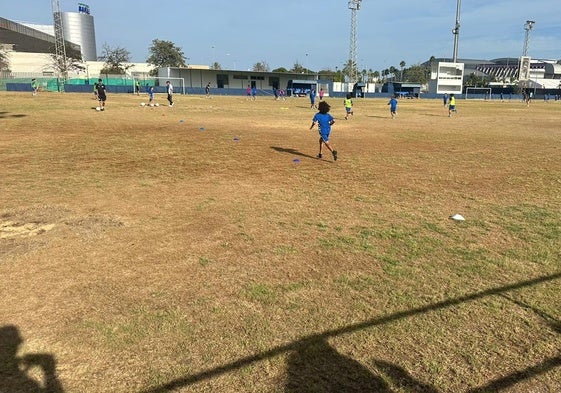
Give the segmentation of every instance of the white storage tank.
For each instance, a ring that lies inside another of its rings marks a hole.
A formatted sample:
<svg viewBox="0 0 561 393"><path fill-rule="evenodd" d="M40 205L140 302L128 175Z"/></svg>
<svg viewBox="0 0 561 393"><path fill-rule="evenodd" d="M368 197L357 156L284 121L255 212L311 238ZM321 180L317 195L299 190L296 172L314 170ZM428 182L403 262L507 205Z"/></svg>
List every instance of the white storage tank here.
<svg viewBox="0 0 561 393"><path fill-rule="evenodd" d="M80 2L78 5L78 12L62 12L61 15L65 40L80 45L83 61L96 61L97 59L94 19L90 13L89 6Z"/></svg>

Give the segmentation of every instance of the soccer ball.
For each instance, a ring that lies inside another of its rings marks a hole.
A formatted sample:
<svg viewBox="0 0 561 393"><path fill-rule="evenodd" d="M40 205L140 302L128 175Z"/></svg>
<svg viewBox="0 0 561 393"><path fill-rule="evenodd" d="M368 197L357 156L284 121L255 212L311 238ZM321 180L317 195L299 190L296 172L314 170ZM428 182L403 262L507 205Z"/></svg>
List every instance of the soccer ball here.
<svg viewBox="0 0 561 393"><path fill-rule="evenodd" d="M140 106L144 107L146 105L143 101L140 105Z"/></svg>
<svg viewBox="0 0 561 393"><path fill-rule="evenodd" d="M94 108L97 110L95 111L101 111L101 108L99 107Z"/></svg>

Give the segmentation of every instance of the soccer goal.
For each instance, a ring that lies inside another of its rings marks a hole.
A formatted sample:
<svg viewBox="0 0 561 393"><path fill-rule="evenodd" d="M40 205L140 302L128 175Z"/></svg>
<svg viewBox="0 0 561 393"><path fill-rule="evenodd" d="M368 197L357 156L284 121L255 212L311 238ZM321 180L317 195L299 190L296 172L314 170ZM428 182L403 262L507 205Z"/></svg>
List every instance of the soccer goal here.
<svg viewBox="0 0 561 393"><path fill-rule="evenodd" d="M165 86L165 82L169 80L172 85L174 89L174 93L186 94L185 83L185 82L184 78L172 77L149 77L149 79L159 80L159 86ZM136 84L136 79L133 78L133 90L134 92L134 87ZM142 90L143 86L141 86Z"/></svg>
<svg viewBox="0 0 561 393"><path fill-rule="evenodd" d="M482 100L491 99L492 89L488 87L467 87L465 91L465 99L478 99Z"/></svg>

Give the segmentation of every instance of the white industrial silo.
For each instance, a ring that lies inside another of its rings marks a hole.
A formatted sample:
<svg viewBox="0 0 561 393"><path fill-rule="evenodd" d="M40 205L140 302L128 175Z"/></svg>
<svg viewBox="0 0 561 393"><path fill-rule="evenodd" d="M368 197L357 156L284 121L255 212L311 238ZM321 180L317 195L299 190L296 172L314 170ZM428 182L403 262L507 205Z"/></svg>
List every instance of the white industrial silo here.
<svg viewBox="0 0 561 393"><path fill-rule="evenodd" d="M97 59L94 19L90 13L89 6L80 2L78 5L78 12L61 12L64 36L65 40L77 44L81 46L82 60L85 61L96 61Z"/></svg>

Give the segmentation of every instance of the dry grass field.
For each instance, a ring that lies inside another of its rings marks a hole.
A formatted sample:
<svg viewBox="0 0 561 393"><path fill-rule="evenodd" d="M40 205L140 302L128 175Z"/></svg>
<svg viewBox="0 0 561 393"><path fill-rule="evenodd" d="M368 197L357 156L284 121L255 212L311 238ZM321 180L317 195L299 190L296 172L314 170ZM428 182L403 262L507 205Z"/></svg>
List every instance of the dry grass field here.
<svg viewBox="0 0 561 393"><path fill-rule="evenodd" d="M342 99L327 98L336 119L331 138L340 160L316 159L318 134L308 129L314 112L305 98L277 101L261 95L254 103L241 97L178 96L174 108L164 106L165 96L158 95L159 108L140 108L143 96L108 94L107 111L97 113L92 95L44 93L1 93L0 101L0 392L33 392L47 380L50 391L86 393L101 392L432 392L561 392L561 102L477 101L458 100L458 114L450 118L440 100L400 100L397 119L391 121L386 99L355 99L355 115L345 122ZM449 219L459 213L466 221Z"/></svg>

